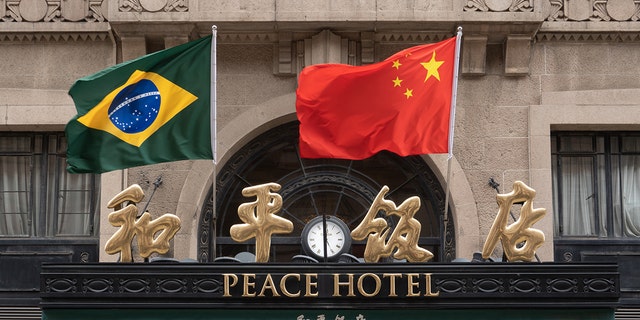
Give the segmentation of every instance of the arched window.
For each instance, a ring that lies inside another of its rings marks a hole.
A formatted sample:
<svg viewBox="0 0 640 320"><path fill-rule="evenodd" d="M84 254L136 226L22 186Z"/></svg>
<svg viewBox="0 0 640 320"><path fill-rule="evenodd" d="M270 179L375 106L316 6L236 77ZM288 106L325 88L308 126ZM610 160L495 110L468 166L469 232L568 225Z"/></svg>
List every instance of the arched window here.
<svg viewBox="0 0 640 320"><path fill-rule="evenodd" d="M217 217L213 220L212 197L203 207L199 228L199 260L203 262L213 261L214 257L233 257L241 252L256 252L252 240L242 243L235 242L229 235L231 225L242 223L238 217L237 210L240 204L256 200L242 196L242 189L249 186L273 182L283 186L279 192L283 199L283 208L280 214L294 223L294 231L286 235L276 235L272 237L270 262L289 262L295 255L304 254L301 244L300 236L305 225L315 217L323 215L340 218L352 230L359 224L384 184L391 189L385 198L393 201L398 205L411 196L420 196L421 207L414 217L420 221L421 227L419 245L434 254L433 262L451 261L455 256L453 228L451 218L445 229L442 221L445 193L433 173L420 156L400 157L392 153L382 152L366 160L356 161L333 159L301 159L297 150L298 138L298 122L293 122L274 128L254 139L233 156L219 171L217 179ZM363 256L365 241L353 241L349 253L359 259ZM393 227L396 219L387 217L388 224Z"/></svg>

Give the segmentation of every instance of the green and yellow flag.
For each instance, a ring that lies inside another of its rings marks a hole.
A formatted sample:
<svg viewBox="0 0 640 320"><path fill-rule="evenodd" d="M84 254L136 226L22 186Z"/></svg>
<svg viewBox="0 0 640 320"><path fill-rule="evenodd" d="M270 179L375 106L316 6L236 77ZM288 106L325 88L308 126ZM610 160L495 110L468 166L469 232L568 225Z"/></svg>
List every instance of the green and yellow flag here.
<svg viewBox="0 0 640 320"><path fill-rule="evenodd" d="M194 41L119 64L76 81L69 91L78 113L67 125L65 129L68 142L67 157L67 170L72 173L99 173L142 165L189 159L213 159L211 143L210 101L211 79L211 35Z"/></svg>

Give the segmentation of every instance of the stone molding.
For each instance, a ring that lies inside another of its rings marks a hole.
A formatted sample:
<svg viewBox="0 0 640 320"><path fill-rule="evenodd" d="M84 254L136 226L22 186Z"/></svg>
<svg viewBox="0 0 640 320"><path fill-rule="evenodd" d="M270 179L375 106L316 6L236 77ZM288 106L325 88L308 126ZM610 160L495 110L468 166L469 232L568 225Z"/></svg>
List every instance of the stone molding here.
<svg viewBox="0 0 640 320"><path fill-rule="evenodd" d="M185 12L189 11L189 5L188 0L120 0L118 3L118 12L157 12L161 11L168 12Z"/></svg>
<svg viewBox="0 0 640 320"><path fill-rule="evenodd" d="M542 31L535 35L536 41L560 41L564 42L568 41L573 42L636 42L640 41L640 33L636 32L597 32L593 33L579 32L550 32Z"/></svg>
<svg viewBox="0 0 640 320"><path fill-rule="evenodd" d="M533 12L533 0L468 0L464 7L464 11L471 11L494 12Z"/></svg>
<svg viewBox="0 0 640 320"><path fill-rule="evenodd" d="M640 0L604 0L582 1L558 0L549 0L551 8L549 16L545 19L548 21L636 21L640 20Z"/></svg>
<svg viewBox="0 0 640 320"><path fill-rule="evenodd" d="M28 1L14 0L0 0L0 22L60 22L64 21L71 22L101 22L106 21L103 9L103 0L87 0L79 1L57 0Z"/></svg>
<svg viewBox="0 0 640 320"><path fill-rule="evenodd" d="M0 42L42 42L46 41L57 42L104 41L107 40L110 36L107 32L99 33L21 33L18 32L14 33L0 33Z"/></svg>
<svg viewBox="0 0 640 320"><path fill-rule="evenodd" d="M101 22L107 20L104 12L107 4L105 0L45 0L37 1L15 0L0 0L0 21L9 22L47 22L70 21ZM549 14L543 19L547 21L640 21L640 0L599 0L585 1L563 0L549 0L547 5ZM180 12L190 12L190 5L188 0L118 0L116 12L125 13L144 13L143 21L151 22L157 20L153 17L163 18L163 13ZM464 0L463 7L453 11L495 13L493 12L522 13L529 13L534 11L534 4L538 5L543 2L532 0ZM134 19L139 22L141 17ZM251 15L251 10L245 13ZM535 12L540 11L537 6Z"/></svg>

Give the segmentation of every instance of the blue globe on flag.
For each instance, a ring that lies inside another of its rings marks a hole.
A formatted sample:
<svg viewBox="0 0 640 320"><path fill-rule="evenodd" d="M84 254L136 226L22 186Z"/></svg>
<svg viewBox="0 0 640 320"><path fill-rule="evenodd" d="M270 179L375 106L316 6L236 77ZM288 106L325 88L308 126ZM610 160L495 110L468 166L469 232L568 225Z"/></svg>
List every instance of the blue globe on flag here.
<svg viewBox="0 0 640 320"><path fill-rule="evenodd" d="M143 79L138 82L130 85L122 89L113 100L108 111L108 115L111 122L120 130L126 133L132 134L141 132L148 128L156 119L160 110L160 104L161 100L160 93L156 85L151 80Z"/></svg>

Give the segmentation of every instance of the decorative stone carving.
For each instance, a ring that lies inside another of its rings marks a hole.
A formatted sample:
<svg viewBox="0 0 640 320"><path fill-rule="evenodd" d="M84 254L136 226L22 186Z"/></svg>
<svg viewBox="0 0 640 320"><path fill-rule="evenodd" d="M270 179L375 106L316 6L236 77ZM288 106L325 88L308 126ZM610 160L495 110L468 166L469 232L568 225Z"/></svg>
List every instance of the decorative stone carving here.
<svg viewBox="0 0 640 320"><path fill-rule="evenodd" d="M292 74L295 69L293 57L292 46L292 32L280 32L278 35L278 41L275 45L275 51L278 55L274 55L274 74L279 75L288 75Z"/></svg>
<svg viewBox="0 0 640 320"><path fill-rule="evenodd" d="M357 65L356 42L339 36L328 30L324 30L308 39L303 40L297 45L298 55L302 54L302 59L297 59L302 61L301 67L308 66L313 64L328 63L339 63Z"/></svg>
<svg viewBox="0 0 640 320"><path fill-rule="evenodd" d="M464 7L464 11L471 11L494 12L531 12L533 9L533 1L529 0L468 0Z"/></svg>
<svg viewBox="0 0 640 320"><path fill-rule="evenodd" d="M103 22L105 19L102 9L103 0L0 0L0 21L11 22L59 22L63 21L70 22L77 22L81 21L92 22Z"/></svg>
<svg viewBox="0 0 640 320"><path fill-rule="evenodd" d="M374 49L375 41L374 36L376 35L372 32L361 32L361 56L362 64L372 64L375 60Z"/></svg>
<svg viewBox="0 0 640 320"><path fill-rule="evenodd" d="M550 14L546 20L549 21L636 21L640 20L640 0L599 0L587 1L565 0L550 0L551 7Z"/></svg>
<svg viewBox="0 0 640 320"><path fill-rule="evenodd" d="M184 12L189 11L188 0L119 0L118 7L119 12L156 12L160 11L169 12Z"/></svg>

